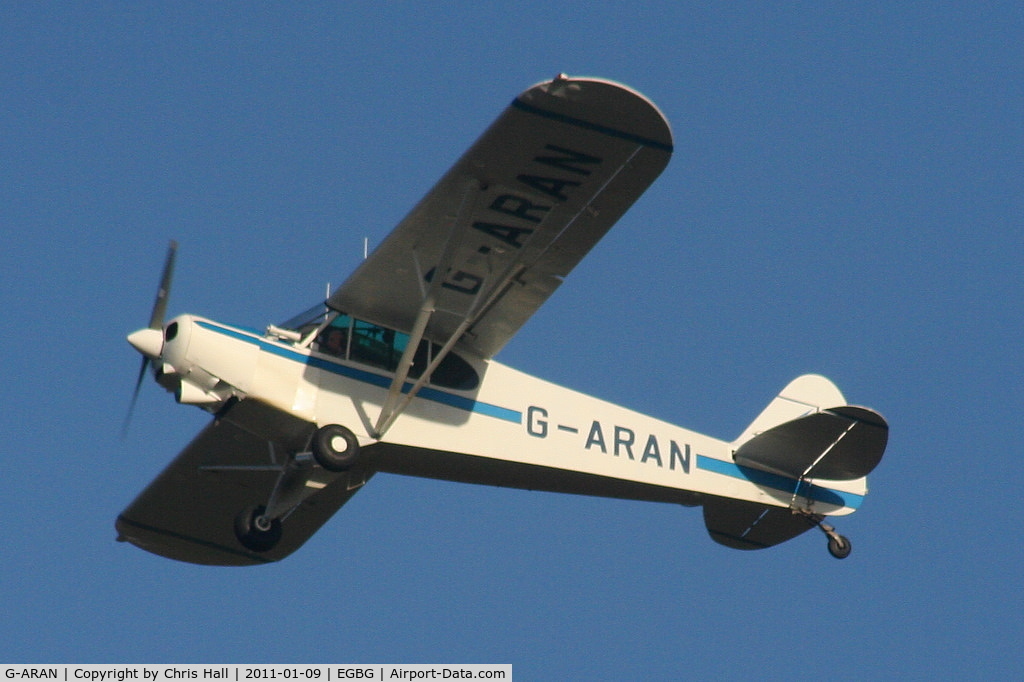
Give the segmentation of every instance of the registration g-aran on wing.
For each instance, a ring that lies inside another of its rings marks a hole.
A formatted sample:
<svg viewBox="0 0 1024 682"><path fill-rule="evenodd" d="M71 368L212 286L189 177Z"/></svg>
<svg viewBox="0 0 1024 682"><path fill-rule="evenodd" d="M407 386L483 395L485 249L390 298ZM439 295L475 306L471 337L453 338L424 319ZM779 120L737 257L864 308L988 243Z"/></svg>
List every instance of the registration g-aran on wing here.
<svg viewBox="0 0 1024 682"><path fill-rule="evenodd" d="M330 298L285 323L254 330L187 314L165 320L177 244L171 244L148 326L127 337L143 357L135 395L148 372L181 403L210 412L211 422L117 518L118 538L165 557L201 564L247 565L278 561L295 551L378 472L509 487L701 506L711 538L738 550L770 547L816 527L825 532L832 555L845 558L851 546L825 519L855 512L867 494L867 474L878 464L886 446L888 426L875 411L851 405L826 378L810 374L793 380L735 441L719 440L519 372L493 358L664 169L673 153L673 136L664 115L641 93L608 80L559 76L522 92Z"/></svg>

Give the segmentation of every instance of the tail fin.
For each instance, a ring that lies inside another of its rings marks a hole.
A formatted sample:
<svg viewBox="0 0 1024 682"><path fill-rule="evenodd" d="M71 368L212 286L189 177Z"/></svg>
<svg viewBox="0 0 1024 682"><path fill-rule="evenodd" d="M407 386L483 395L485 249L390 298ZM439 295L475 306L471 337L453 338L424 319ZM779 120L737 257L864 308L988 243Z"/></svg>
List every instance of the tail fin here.
<svg viewBox="0 0 1024 682"><path fill-rule="evenodd" d="M807 414L845 404L845 399L837 387L828 379L820 375L808 374L796 378L787 385L733 443L734 450L757 435L769 429Z"/></svg>
<svg viewBox="0 0 1024 682"><path fill-rule="evenodd" d="M880 461L888 440L888 425L882 416L866 408L845 405L845 399L832 381L817 375L806 375L797 378L784 388L733 444L733 458L741 473L774 499L773 503L711 496L703 503L705 524L712 538L721 544L738 549L756 549L771 546L792 538L817 525L830 537L830 553L840 558L849 553L849 542L822 521L825 515L851 513L866 492L866 476ZM816 483L806 480L821 477ZM848 482L845 486L833 482Z"/></svg>

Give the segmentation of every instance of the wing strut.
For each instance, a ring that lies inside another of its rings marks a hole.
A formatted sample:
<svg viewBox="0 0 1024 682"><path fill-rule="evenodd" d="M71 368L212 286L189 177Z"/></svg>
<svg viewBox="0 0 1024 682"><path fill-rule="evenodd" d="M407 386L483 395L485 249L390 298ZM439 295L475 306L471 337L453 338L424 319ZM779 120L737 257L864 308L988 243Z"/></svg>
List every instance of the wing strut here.
<svg viewBox="0 0 1024 682"><path fill-rule="evenodd" d="M431 362L418 380L406 394L399 404L398 399L400 391L395 393L395 405L390 407L392 395L390 391L375 428L375 438L380 439L395 420L407 407L418 392L427 382L429 377L451 350L462 334L474 322L475 316L466 319L433 358ZM403 382L410 366L405 366L404 371L401 375ZM396 382L400 376L396 375ZM393 381L392 388L396 385Z"/></svg>
<svg viewBox="0 0 1024 682"><path fill-rule="evenodd" d="M410 390L401 405L402 388L412 367L415 355L430 320L436 309L437 298L446 273L450 268L458 249L461 235L465 233L462 226L473 214L474 195L479 196L479 185L471 178L464 188L459 206L440 259L431 278L413 326L408 343L401 357L380 414L374 428L374 437L380 439L386 431L427 381L430 375L453 344L446 344L443 350L421 375L420 379Z"/></svg>

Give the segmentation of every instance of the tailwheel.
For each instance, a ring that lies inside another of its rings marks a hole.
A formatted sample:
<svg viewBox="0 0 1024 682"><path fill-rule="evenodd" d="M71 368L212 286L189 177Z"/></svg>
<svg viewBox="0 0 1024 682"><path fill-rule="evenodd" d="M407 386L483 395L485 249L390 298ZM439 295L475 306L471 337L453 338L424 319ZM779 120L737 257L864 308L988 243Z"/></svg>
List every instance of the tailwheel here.
<svg viewBox="0 0 1024 682"><path fill-rule="evenodd" d="M828 540L828 550L831 555L839 560L845 558L850 554L852 547L849 539L833 531Z"/></svg>
<svg viewBox="0 0 1024 682"><path fill-rule="evenodd" d="M360 448L358 440L354 433L345 427L335 424L329 424L320 428L314 433L311 444L312 454L317 463L323 468L333 472L342 472L351 469L358 457Z"/></svg>
<svg viewBox="0 0 1024 682"><path fill-rule="evenodd" d="M835 559L844 559L852 552L852 545L849 539L837 532L834 527L824 521L825 517L823 515L815 514L805 510L794 510L794 512L804 517L810 522L818 527L828 538L828 551Z"/></svg>
<svg viewBox="0 0 1024 682"><path fill-rule="evenodd" d="M259 505L244 510L236 517L234 530L237 538L242 545L251 551L260 553L269 551L275 547L281 538L282 532L280 519L275 518L271 519L265 516L266 506Z"/></svg>
<svg viewBox="0 0 1024 682"><path fill-rule="evenodd" d="M852 545L849 539L837 532L834 527L824 522L823 517L812 517L816 522L817 526L825 533L828 538L828 550L831 555L838 559L844 559L852 552Z"/></svg>

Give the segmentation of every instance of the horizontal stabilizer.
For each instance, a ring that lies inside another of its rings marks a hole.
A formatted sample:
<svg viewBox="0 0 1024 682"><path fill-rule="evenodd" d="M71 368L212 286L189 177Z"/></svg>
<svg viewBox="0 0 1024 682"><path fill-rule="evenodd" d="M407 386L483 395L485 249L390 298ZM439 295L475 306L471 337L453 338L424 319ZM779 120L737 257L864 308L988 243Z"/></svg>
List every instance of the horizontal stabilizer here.
<svg viewBox="0 0 1024 682"><path fill-rule="evenodd" d="M711 538L720 544L736 549L749 550L766 548L788 540L814 527L814 523L804 516L795 514L789 509L752 502L716 497L705 502L703 506L704 520Z"/></svg>
<svg viewBox="0 0 1024 682"><path fill-rule="evenodd" d="M815 478L834 480L853 480L867 475L880 461L887 443L888 425L882 416L866 407L842 406L807 415L776 426L755 436L740 446L733 456L737 464L798 479Z"/></svg>

